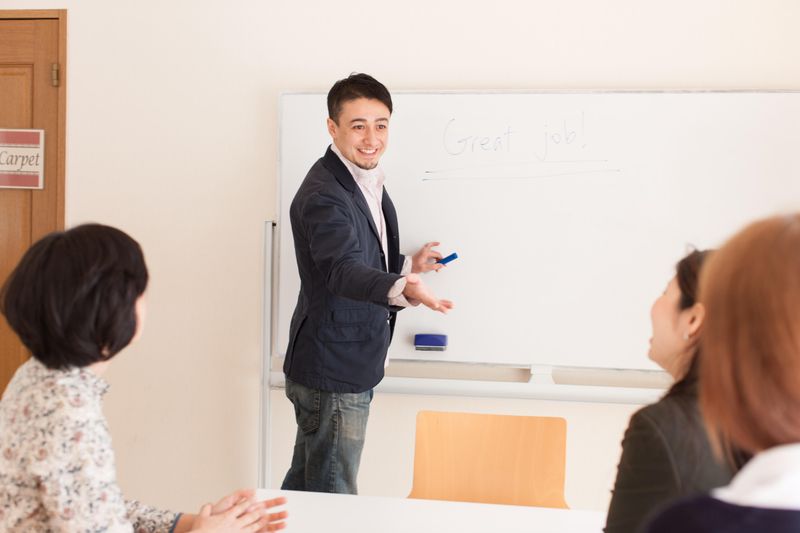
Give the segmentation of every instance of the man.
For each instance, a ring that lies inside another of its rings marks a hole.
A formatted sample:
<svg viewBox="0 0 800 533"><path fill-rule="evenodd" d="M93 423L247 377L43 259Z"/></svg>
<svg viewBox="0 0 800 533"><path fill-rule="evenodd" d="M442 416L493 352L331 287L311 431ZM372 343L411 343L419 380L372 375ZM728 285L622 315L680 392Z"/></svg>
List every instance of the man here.
<svg viewBox="0 0 800 533"><path fill-rule="evenodd" d="M395 208L383 187L384 175L378 161L387 147L392 101L387 88L366 74L354 74L335 83L328 95L328 129L333 141L323 157L313 165L296 194L289 210L301 286L292 320L284 368L287 396L294 405L298 427L292 463L282 485L283 489L356 494L356 481L373 388L381 381L397 311L406 305L420 303L443 314L453 307L450 301L437 299L422 282L418 274L443 267L434 261L442 257L433 247L439 243L429 242L410 259L400 255L398 225Z"/></svg>

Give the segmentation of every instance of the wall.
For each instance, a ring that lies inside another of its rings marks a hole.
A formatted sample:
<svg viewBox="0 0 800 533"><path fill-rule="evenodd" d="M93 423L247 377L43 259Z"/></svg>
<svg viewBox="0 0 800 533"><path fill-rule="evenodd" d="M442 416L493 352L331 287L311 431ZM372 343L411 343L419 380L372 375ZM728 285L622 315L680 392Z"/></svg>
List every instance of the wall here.
<svg viewBox="0 0 800 533"><path fill-rule="evenodd" d="M564 417L567 421L567 464L565 486L565 497L570 508L604 510L607 506L619 456L619 443L628 419L637 406L622 404L566 402L431 396L413 396L401 394L376 394L371 406L370 417L359 477L359 492L363 494L402 497L406 497L410 492L412 484L415 417L419 410L434 410L522 415ZM291 404L284 398L282 390L272 392L272 486L279 486L290 463L296 428Z"/></svg>
<svg viewBox="0 0 800 533"><path fill-rule="evenodd" d="M123 489L130 495L161 505L190 509L230 489L256 482L262 221L275 216L278 94L290 90L326 90L333 81L353 71L370 72L394 90L435 89L800 89L800 4L792 0L677 0L669 2L563 0L559 2L498 0L494 2L409 0L403 3L349 2L142 1L131 4L93 0L3 0L1 9L68 8L68 55L67 222L100 221L126 229L143 244L152 273L148 324L143 339L120 356L109 373L112 389L106 401ZM594 428L591 443L572 439L569 497L573 506L603 508L616 457L614 449L632 407L425 397L386 396L377 398L364 459L363 492L401 495L408 489L409 423L416 408L487 409L506 412L569 413L571 427ZM285 403L275 402L274 446L277 469L284 459L292 430ZM406 441L389 431L398 421ZM594 436L604 443L600 454L594 445ZM584 465L592 475L575 476Z"/></svg>

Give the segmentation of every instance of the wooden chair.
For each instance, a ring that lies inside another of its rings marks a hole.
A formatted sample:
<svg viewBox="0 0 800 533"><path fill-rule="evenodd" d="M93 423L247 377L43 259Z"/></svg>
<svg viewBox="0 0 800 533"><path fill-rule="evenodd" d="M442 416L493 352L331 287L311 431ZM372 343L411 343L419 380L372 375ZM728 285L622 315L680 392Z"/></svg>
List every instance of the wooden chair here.
<svg viewBox="0 0 800 533"><path fill-rule="evenodd" d="M566 421L562 418L422 411L417 414L413 486L409 498L567 508L564 496L566 441Z"/></svg>

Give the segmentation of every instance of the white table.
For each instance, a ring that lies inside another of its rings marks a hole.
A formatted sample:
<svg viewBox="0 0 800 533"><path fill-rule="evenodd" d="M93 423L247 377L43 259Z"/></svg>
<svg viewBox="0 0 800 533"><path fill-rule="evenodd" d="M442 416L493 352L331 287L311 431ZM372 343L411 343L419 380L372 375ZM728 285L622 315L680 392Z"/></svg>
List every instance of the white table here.
<svg viewBox="0 0 800 533"><path fill-rule="evenodd" d="M567 510L519 506L360 496L262 489L258 491L259 499L271 498L281 495L288 499L287 508L289 515L286 532L291 533L456 533L600 533L604 525L605 513L597 511Z"/></svg>

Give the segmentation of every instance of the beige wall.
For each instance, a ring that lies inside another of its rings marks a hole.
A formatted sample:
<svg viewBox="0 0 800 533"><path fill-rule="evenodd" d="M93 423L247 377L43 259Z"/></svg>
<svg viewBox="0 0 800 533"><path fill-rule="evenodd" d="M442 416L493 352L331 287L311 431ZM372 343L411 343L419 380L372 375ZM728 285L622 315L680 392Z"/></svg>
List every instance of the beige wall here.
<svg viewBox="0 0 800 533"><path fill-rule="evenodd" d="M394 89L800 89L800 4L793 0L676 0L672 1L610 0L511 1L407 0L403 3L317 0L302 2L230 1L109 2L102 0L4 0L2 8L67 8L69 17L67 223L95 220L119 226L141 240L152 272L148 326L142 341L122 354L111 370L106 409L112 427L121 483L128 494L160 505L190 508L225 491L256 482L262 221L275 216L278 93L289 90L326 90L332 81L354 71L368 71ZM571 441L568 498L574 507L603 508L616 459L616 446L632 406L424 397L389 396L377 398L365 454L362 486L365 493L402 495L408 490L412 414L419 408L475 409L506 412L567 413L576 436ZM292 430L287 404L275 401L273 451L276 471L285 463Z"/></svg>
<svg viewBox="0 0 800 533"><path fill-rule="evenodd" d="M567 420L567 466L565 495L569 508L588 509L606 509L609 499L619 453L619 440L630 416L637 406L622 404L567 402L387 394L376 394L371 407L370 418L359 478L359 490L361 494L407 497L412 487L415 418L418 411L429 409L451 411L563 417ZM290 463L295 429L292 406L285 398L281 389L272 392L272 443L272 485L278 487Z"/></svg>

